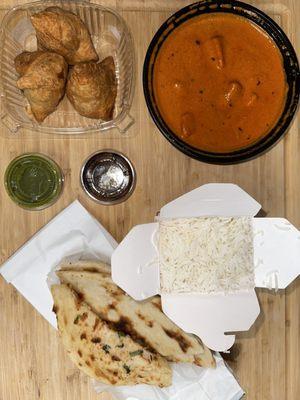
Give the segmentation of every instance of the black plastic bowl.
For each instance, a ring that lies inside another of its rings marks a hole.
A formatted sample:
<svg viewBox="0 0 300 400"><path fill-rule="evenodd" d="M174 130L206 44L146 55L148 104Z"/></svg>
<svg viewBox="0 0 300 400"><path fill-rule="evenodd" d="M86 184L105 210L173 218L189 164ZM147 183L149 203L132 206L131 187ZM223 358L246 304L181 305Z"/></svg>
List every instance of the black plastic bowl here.
<svg viewBox="0 0 300 400"><path fill-rule="evenodd" d="M198 160L210 163L221 164L231 164L248 160L259 155L272 147L285 133L288 129L296 113L299 101L300 79L299 65L295 51L289 40L281 28L268 16L258 9L248 4L237 1L224 1L208 0L198 2L183 8L171 16L159 29L150 43L145 59L143 73L143 81L144 93L148 109L155 123L164 136L179 150L189 156ZM154 65L160 48L168 36L179 26L185 22L200 15L219 12L235 14L247 18L256 24L266 32L274 41L282 54L288 87L288 91L285 106L281 116L277 124L265 137L248 147L235 151L227 153L218 153L203 151L188 144L180 139L168 126L161 115L156 102L153 85L153 77Z"/></svg>

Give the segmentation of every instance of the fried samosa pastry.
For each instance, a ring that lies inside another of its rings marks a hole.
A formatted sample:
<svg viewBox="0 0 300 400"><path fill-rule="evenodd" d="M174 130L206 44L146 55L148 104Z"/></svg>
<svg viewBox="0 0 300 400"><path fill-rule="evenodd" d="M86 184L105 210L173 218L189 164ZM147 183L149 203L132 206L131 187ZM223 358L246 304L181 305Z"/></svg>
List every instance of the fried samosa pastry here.
<svg viewBox="0 0 300 400"><path fill-rule="evenodd" d="M39 48L46 50L53 51L63 56L69 64L73 65L81 62L98 61L98 56L93 44L89 31L81 19L77 15L56 6L47 8L43 11L35 14L31 16L31 21L35 29Z"/></svg>
<svg viewBox="0 0 300 400"><path fill-rule="evenodd" d="M24 52L18 55L15 59L15 68L20 77L17 81L17 87L22 90L29 103L30 107L29 114L33 114L38 123L45 121L43 120L54 111L64 95L66 81L68 70L68 66L64 58L58 54L49 52L36 51L34 52Z"/></svg>
<svg viewBox="0 0 300 400"><path fill-rule="evenodd" d="M70 101L78 113L86 117L107 121L112 120L117 92L117 84L114 61L112 57L108 57L100 63L93 63L95 62L76 64L69 73L66 92Z"/></svg>

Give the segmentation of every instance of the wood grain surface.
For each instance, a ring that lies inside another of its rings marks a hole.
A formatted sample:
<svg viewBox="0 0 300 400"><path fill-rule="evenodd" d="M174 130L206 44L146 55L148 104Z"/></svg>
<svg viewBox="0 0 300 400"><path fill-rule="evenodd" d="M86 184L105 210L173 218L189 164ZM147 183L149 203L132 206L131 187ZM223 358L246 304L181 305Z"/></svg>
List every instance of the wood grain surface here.
<svg viewBox="0 0 300 400"><path fill-rule="evenodd" d="M232 182L239 185L262 204L269 216L287 216L299 229L300 225L300 151L299 116L283 140L268 153L252 161L233 166L211 166L192 160L180 153L165 140L152 122L146 109L141 86L142 63L149 41L159 26L168 15L189 2L178 0L103 0L101 4L117 8L127 22L133 33L137 62L137 82L132 111L136 121L128 138L105 137L100 134L93 134L86 137L55 137L27 131L13 137L4 126L0 125L0 178L2 182L5 169L10 160L21 153L35 151L42 152L50 156L62 166L66 177L64 194L55 205L43 211L37 212L24 211L9 200L1 182L0 197L0 261L3 262L49 220L76 198L120 241L134 224L150 222L163 204L192 189L209 182ZM0 400L92 400L105 397L96 394L89 379L78 371L68 359L61 345L57 334L49 325L15 289L0 279ZM285 291L274 294L264 290L257 290L261 307L261 314L253 327L247 332L238 334L238 339L229 358L229 363L245 391L247 400L298 400L300 396L300 278ZM136 190L128 201L120 205L108 207L95 204L85 195L79 184L79 173L82 162L93 151L110 147L123 152L134 162L138 178ZM263 9L281 24L299 51L300 23L300 0L269 0L265 1L248 1ZM0 17L15 4L22 4L22 0L2 0L0 4Z"/></svg>

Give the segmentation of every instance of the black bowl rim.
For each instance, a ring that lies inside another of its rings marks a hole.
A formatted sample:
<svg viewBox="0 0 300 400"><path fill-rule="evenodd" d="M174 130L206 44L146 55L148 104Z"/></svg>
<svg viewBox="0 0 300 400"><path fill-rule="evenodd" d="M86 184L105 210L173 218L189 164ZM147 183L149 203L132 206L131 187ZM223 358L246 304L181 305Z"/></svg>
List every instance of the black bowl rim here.
<svg viewBox="0 0 300 400"><path fill-rule="evenodd" d="M169 17L159 28L152 39L146 53L143 69L143 89L147 107L154 122L160 131L171 144L183 153L197 160L214 164L233 164L248 161L264 153L272 148L285 135L294 119L299 105L300 77L299 64L295 50L289 39L281 27L270 17L262 11L255 7L249 4L235 0L206 0L196 2L182 8ZM232 152L226 153L218 153L203 151L192 146L181 140L163 121L163 117L157 118L157 112L153 106L148 86L148 80L149 72L151 67L150 60L154 49L169 23L174 20L181 17L189 12L191 18L204 14L221 12L241 15L240 11L245 12L242 16L252 21L267 33L273 40L282 54L288 85L288 92L285 106L281 116L275 127L263 138L249 147ZM258 24L255 18L257 16L273 30L273 32L268 31L265 27ZM196 9L196 13L191 14L192 9ZM292 65L287 61L292 59ZM278 129L281 122L282 127Z"/></svg>

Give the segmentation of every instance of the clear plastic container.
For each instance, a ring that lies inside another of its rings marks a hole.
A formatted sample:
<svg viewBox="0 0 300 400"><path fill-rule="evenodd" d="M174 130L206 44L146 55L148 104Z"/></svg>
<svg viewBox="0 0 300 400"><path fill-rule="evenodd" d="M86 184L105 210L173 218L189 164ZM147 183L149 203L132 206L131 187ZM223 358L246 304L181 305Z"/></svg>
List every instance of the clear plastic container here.
<svg viewBox="0 0 300 400"><path fill-rule="evenodd" d="M75 0L67 1L51 0L53 1L42 1L15 7L8 12L4 18L1 26L0 37L0 93L3 112L1 116L2 121L12 133L16 133L20 128L24 128L41 132L57 134L82 134L90 132L103 131L115 128L122 134L126 133L130 126L135 122L129 113L133 95L135 74L134 67L134 52L131 34L123 19L114 11L95 4ZM43 123L39 124L28 115L26 111L27 101L23 94L16 86L17 74L14 68L14 58L23 51L34 51L37 47L35 31L30 21L31 15L53 5L69 10L79 15L87 26L91 34L93 42L101 60L109 55L113 56L115 61L118 84L118 91L113 119L107 122L99 120L86 118L78 114L65 96L54 113L47 117Z"/></svg>

